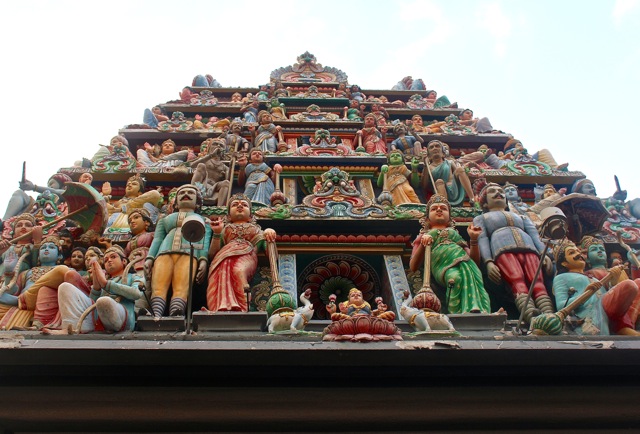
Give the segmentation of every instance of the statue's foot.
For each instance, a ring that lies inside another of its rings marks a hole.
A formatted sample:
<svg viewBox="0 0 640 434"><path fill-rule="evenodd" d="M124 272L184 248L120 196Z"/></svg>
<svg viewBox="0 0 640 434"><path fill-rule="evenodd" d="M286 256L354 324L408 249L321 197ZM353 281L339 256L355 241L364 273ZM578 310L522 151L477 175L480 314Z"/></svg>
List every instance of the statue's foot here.
<svg viewBox="0 0 640 434"><path fill-rule="evenodd" d="M42 328L44 329L41 329L42 334L47 335L68 335L68 329L63 329L59 330L46 328Z"/></svg>
<svg viewBox="0 0 640 434"><path fill-rule="evenodd" d="M640 336L640 332L628 327L626 327L619 330L618 330L617 334L619 335L636 336Z"/></svg>

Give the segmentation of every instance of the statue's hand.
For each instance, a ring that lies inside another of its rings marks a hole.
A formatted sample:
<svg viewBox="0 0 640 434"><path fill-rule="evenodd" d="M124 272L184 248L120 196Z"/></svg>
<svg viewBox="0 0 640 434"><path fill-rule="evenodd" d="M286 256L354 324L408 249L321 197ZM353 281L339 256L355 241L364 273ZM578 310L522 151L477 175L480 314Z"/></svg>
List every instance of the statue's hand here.
<svg viewBox="0 0 640 434"><path fill-rule="evenodd" d="M384 165L380 167L382 168L380 169L382 174L383 174L387 173L389 168L388 165Z"/></svg>
<svg viewBox="0 0 640 434"><path fill-rule="evenodd" d="M498 285L501 281L501 273L498 266L494 263L492 262L488 262L487 265L487 273L490 280Z"/></svg>
<svg viewBox="0 0 640 434"><path fill-rule="evenodd" d="M224 227L224 222L219 218L215 218L217 219L211 221L210 224L211 230L212 228L213 233L217 234L221 234L222 231Z"/></svg>
<svg viewBox="0 0 640 434"><path fill-rule="evenodd" d="M20 182L19 187L21 190L26 191L32 191L35 189L35 185L34 183L30 181L25 179L25 180Z"/></svg>
<svg viewBox="0 0 640 434"><path fill-rule="evenodd" d="M270 228L266 228L263 233L265 240L268 242L275 242L276 240L276 231Z"/></svg>
<svg viewBox="0 0 640 434"><path fill-rule="evenodd" d="M203 282L206 275L207 269L207 261L205 260L200 260L198 264L198 266L196 274L196 280L199 284Z"/></svg>
<svg viewBox="0 0 640 434"><path fill-rule="evenodd" d="M415 157L414 157L411 162L411 166L412 170L414 170L418 168L420 163L419 159Z"/></svg>
<svg viewBox="0 0 640 434"><path fill-rule="evenodd" d="M479 236L480 236L482 232L482 228L474 226L473 224L472 224L467 227L467 232L470 238L470 240L477 240Z"/></svg>
<svg viewBox="0 0 640 434"><path fill-rule="evenodd" d="M431 235L427 234L423 234L420 241L422 246L426 247L427 246L431 246L433 243L433 239Z"/></svg>
<svg viewBox="0 0 640 434"><path fill-rule="evenodd" d="M273 168L273 170L277 173L281 173L283 169L281 165L276 163Z"/></svg>
<svg viewBox="0 0 640 434"><path fill-rule="evenodd" d="M146 259L144 265L144 275L146 280L149 281L151 280L152 271L153 263L153 259Z"/></svg>
<svg viewBox="0 0 640 434"><path fill-rule="evenodd" d="M545 274L550 275L553 271L553 263L550 257L546 255L545 254L543 261L543 265Z"/></svg>

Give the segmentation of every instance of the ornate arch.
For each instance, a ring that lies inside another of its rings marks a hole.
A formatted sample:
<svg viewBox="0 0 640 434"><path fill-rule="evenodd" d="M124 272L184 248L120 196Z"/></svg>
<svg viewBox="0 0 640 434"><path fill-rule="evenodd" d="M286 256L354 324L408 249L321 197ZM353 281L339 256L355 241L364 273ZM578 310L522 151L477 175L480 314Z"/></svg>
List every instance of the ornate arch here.
<svg viewBox="0 0 640 434"><path fill-rule="evenodd" d="M328 319L329 316L325 308L331 294L336 294L337 302L346 301L349 290L354 287L362 291L365 300L372 304L381 289L381 281L378 274L372 266L364 260L356 256L345 254L324 255L310 263L299 276L297 287L301 293L311 288L310 300L313 304L315 312L314 319Z"/></svg>

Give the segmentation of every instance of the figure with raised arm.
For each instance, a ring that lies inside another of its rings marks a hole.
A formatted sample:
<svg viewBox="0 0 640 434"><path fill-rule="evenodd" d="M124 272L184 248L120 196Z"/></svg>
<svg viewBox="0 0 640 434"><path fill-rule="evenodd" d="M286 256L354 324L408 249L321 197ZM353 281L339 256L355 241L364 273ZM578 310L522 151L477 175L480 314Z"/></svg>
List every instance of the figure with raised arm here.
<svg viewBox="0 0 640 434"><path fill-rule="evenodd" d="M404 203L421 203L413 187L419 186L419 176L418 172L419 160L414 158L411 163L411 171L406 167L403 154L398 149L389 153L388 160L389 164L382 166L377 182L379 187L382 187L391 194L393 204L398 205Z"/></svg>

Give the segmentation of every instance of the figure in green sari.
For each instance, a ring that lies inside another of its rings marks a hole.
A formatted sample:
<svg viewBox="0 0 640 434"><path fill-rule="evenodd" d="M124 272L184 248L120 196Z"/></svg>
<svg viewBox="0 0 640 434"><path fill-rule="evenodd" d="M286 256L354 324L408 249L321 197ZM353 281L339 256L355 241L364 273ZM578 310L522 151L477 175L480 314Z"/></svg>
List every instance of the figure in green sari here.
<svg viewBox="0 0 640 434"><path fill-rule="evenodd" d="M437 284L447 289L446 299L449 313L490 313L490 298L483 285L482 275L476 263L472 261L469 255L478 257L477 239L480 234L480 230L472 225L467 229L470 237L471 252L466 242L452 226L452 221L450 217L450 205L445 197L437 194L432 196L427 204L428 219L422 219L423 228L413 244L413 249L410 261L410 269L415 272L423 262L426 246L431 245L431 273Z"/></svg>

